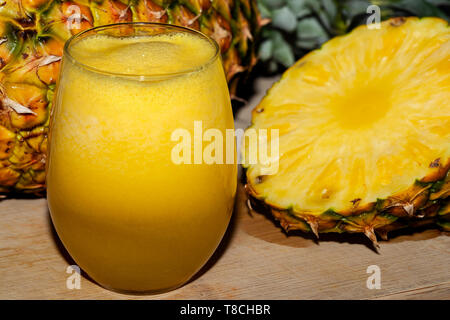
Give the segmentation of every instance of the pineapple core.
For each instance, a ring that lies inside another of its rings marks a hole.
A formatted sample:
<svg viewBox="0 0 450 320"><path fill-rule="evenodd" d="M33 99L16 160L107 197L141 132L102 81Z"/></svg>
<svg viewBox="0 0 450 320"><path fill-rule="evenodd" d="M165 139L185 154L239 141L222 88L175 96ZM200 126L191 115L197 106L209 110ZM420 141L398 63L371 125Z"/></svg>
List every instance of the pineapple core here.
<svg viewBox="0 0 450 320"><path fill-rule="evenodd" d="M356 86L351 88L344 89L343 94L338 94L330 99L331 100L328 106L335 120L342 129L359 130L368 127L385 118L388 111L391 107L391 103L390 90L380 85L363 85L363 87Z"/></svg>

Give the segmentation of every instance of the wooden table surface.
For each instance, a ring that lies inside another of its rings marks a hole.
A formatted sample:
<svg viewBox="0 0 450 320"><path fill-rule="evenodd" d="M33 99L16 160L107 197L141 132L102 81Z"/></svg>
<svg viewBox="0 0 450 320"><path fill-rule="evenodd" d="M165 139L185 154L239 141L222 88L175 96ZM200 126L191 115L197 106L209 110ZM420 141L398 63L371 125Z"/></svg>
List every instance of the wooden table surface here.
<svg viewBox="0 0 450 320"><path fill-rule="evenodd" d="M0 201L0 299L374 299L450 299L450 234L434 229L424 229L413 232L409 230L398 232L389 242L381 241L380 253L373 250L369 241L362 235L324 235L319 243L311 235L299 234L287 235L269 218L260 214L247 212L243 187L239 185L236 207L231 223L221 245L205 267L186 285L172 292L150 296L129 296L105 290L83 276L80 289L67 290L66 281L70 274L66 273L67 266L74 264L60 242L52 227L45 199L13 199ZM249 111L274 79L260 79L258 85L259 90L247 106L237 116L237 126L245 126L248 121ZM379 266L381 274L381 289L367 289L367 268L372 265Z"/></svg>

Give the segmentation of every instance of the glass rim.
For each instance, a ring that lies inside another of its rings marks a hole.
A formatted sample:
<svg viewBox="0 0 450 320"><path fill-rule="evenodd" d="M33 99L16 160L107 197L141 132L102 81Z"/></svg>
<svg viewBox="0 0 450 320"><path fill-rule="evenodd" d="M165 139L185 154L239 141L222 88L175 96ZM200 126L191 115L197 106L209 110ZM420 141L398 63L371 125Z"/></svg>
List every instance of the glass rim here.
<svg viewBox="0 0 450 320"><path fill-rule="evenodd" d="M220 56L220 48L215 40L202 32L188 27L180 26L167 23L151 22L120 22L122 23L117 23L98 26L90 28L71 36L64 44L63 53L63 57L67 57L75 65L92 72L99 74L130 79L135 79L140 81L151 80L167 79L189 74L196 72L213 63ZM123 26L128 26L157 27L161 27L178 30L185 33L187 32L196 34L209 42L213 47L215 51L213 55L206 62L194 67L181 70L182 71L148 74L134 74L108 71L97 68L81 62L74 58L70 52L70 47L72 43L87 33L97 30L112 29Z"/></svg>

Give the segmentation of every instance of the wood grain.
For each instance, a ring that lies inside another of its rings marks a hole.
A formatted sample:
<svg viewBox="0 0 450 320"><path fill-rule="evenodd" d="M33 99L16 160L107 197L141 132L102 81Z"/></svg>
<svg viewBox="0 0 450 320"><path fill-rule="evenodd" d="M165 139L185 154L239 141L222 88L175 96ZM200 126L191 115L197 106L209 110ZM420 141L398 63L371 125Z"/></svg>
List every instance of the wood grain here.
<svg viewBox="0 0 450 320"><path fill-rule="evenodd" d="M240 185L234 214L225 238L212 258L193 280L178 290L154 296L129 296L105 290L86 278L82 277L80 290L70 290L66 288L67 266L74 263L61 244L53 229L49 216L45 199L28 199L6 200L0 202L0 299L307 299L450 299L450 238L448 234L432 229L398 232L389 242L381 241L380 253L375 252L366 238L361 235L323 235L319 243L312 236L299 233L285 234L271 218L255 213L249 214L245 204L246 198ZM262 79L257 82L257 91L246 107L237 114L236 127L248 126L250 111L275 79ZM366 286L368 275L366 271L369 265L378 265L381 270L381 289L369 290Z"/></svg>
<svg viewBox="0 0 450 320"><path fill-rule="evenodd" d="M188 299L408 299L450 299L450 254L450 236L437 230L426 230L416 233L400 234L388 242L381 242L381 250L379 254L372 250L369 242L362 236L341 236L316 243L313 238L299 235L286 235L271 219L256 213L249 215L245 202L242 185L240 185L234 216L223 242L207 265L190 283L179 289L168 293L151 296L128 296L105 290L86 278L82 278L80 291L66 289L67 266L74 263L62 246L54 232L49 218L45 199L6 200L0 203L0 299ZM381 289L367 290L366 283L368 275L366 271L369 265L378 265L381 270Z"/></svg>

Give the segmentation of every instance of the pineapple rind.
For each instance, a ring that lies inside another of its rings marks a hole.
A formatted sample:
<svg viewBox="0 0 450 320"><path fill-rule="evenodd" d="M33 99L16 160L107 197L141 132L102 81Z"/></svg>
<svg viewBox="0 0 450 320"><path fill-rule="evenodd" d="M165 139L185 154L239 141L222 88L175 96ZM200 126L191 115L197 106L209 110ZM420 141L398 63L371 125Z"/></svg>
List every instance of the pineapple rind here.
<svg viewBox="0 0 450 320"><path fill-rule="evenodd" d="M246 185L247 194L250 196L252 201L258 201L258 205L264 204L278 220L282 221L285 229L295 229L310 230L306 221L306 217L318 220L320 232L333 232L337 227L340 231L346 228L345 224L360 225L362 229L370 223L368 222L361 223L357 221L369 213L374 214L373 221L377 217L381 216L388 219L389 223L383 224L374 229L380 228L393 222L400 218L415 218L419 219L427 217L433 217L439 215L445 219L450 219L450 159L449 159L438 175L434 172L415 183L406 191L385 199L378 199L374 202L362 205L343 211L337 211L330 208L322 212L317 212L309 211L301 212L295 211L292 207L284 209L272 203L268 202L264 196L259 194L251 187L251 182ZM335 224L331 227L324 226L331 221L335 221ZM412 211L408 212L408 204L412 206ZM247 178L248 182L252 181ZM438 180L430 180L433 178Z"/></svg>
<svg viewBox="0 0 450 320"><path fill-rule="evenodd" d="M260 196L254 193L248 185L246 189L253 204L252 209L256 207L268 209L274 217L286 231L295 230L301 230L307 232L313 231L310 225L307 221L307 217L316 221L318 225L318 232L323 233L336 232L340 233L344 232L348 232L352 233L361 232L367 227L373 227L374 231L379 232L387 232L403 228L435 223L446 231L450 231L450 200L447 194L450 192L450 188L444 182L450 180L450 170L447 169L445 177L436 181L431 181L427 183L429 186L439 184L446 187L446 189L440 189L435 193L430 193L428 199L422 206L414 208L413 214L410 217L404 207L404 203L408 202L409 198L398 199L380 199L376 202L364 205L364 209L358 209L353 212L340 212L330 209L320 213L311 212L305 213L297 212L292 209L283 209L268 203ZM428 200L431 196L441 191L445 191L445 197ZM431 211L426 209L432 207ZM389 205L385 205L388 200ZM366 219L369 215L370 219Z"/></svg>

